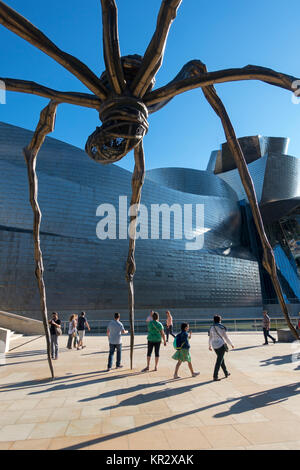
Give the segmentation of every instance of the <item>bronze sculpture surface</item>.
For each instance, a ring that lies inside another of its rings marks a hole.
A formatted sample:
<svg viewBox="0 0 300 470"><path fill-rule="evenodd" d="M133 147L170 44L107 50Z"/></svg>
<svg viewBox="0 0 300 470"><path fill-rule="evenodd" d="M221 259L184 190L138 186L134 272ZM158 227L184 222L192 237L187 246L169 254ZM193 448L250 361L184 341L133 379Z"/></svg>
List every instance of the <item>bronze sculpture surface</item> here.
<svg viewBox="0 0 300 470"><path fill-rule="evenodd" d="M274 254L265 232L254 188L243 153L224 105L215 90L214 84L242 80L258 80L293 91L292 85L296 78L267 68L249 65L245 67L208 72L205 65L199 60L189 61L171 82L153 91L155 76L162 64L165 46L169 30L182 0L162 0L155 31L143 57L136 55L121 57L120 53L117 20L117 8L115 0L101 0L103 28L103 48L106 69L99 78L81 61L60 49L39 30L26 19L0 0L0 23L51 57L75 76L89 89L91 93L61 92L30 81L2 78L8 90L39 95L50 99L48 106L43 110L31 143L23 150L27 165L30 190L30 200L34 215L34 234L36 273L41 301L41 307L45 329L48 349L48 360L52 376L54 372L50 355L47 317L46 294L43 278L43 263L39 237L41 215L37 199L37 178L35 170L37 156L46 135L54 129L57 106L63 102L98 110L101 124L87 140L86 151L93 160L105 164L116 162L125 156L129 151L134 150L135 167L133 172L131 206L135 208L131 213L131 235L126 266L126 278L128 285L129 307L131 338L131 369L133 365L134 328L134 306L135 242L136 222L145 172L143 138L148 130L148 115L161 109L175 96L189 90L201 88L205 97L221 121L230 150L233 156L249 201L255 223L263 248L263 264L270 276L288 326L298 340L297 333L290 321L288 311L277 276Z"/></svg>

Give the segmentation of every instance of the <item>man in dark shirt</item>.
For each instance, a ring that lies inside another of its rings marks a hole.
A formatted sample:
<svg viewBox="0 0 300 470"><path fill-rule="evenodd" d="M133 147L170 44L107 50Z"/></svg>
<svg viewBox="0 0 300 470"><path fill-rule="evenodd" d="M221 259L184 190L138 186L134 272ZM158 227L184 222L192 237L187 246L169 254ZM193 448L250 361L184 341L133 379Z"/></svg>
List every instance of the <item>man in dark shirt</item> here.
<svg viewBox="0 0 300 470"><path fill-rule="evenodd" d="M81 312L81 313L78 320L78 324L77 328L79 337L79 342L77 348L77 350L79 350L81 346L82 350L85 346L83 344L83 339L85 335L85 327L87 327L90 332L90 327L85 316L85 312Z"/></svg>
<svg viewBox="0 0 300 470"><path fill-rule="evenodd" d="M61 322L58 317L58 313L53 311L52 315L52 319L48 321L50 326L51 346L51 353L52 359L56 360L58 357L58 338L57 331L56 329L61 327Z"/></svg>

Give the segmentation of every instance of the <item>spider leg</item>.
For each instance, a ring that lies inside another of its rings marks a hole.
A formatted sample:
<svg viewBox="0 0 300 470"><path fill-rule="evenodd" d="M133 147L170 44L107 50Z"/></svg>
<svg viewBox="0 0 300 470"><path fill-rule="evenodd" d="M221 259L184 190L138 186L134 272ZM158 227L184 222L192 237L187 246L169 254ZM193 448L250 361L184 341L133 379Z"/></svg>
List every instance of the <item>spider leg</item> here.
<svg viewBox="0 0 300 470"><path fill-rule="evenodd" d="M23 80L14 79L10 78L0 78L0 81L4 82L6 91L10 91L19 92L36 95L48 98L55 101L59 103L66 103L91 108L98 109L102 102L97 96L91 94L72 92L62 92L46 87L35 82Z"/></svg>
<svg viewBox="0 0 300 470"><path fill-rule="evenodd" d="M131 370L133 366L134 331L134 287L133 280L136 269L135 260L136 232L136 225L139 208L141 197L141 193L145 175L145 166L143 145L142 140L139 145L134 150L135 165L132 180L132 193L130 209L130 235L129 248L126 266L126 278L128 285L129 316L130 318L130 358Z"/></svg>
<svg viewBox="0 0 300 470"><path fill-rule="evenodd" d="M51 57L74 75L97 96L103 100L107 97L108 91L101 82L99 78L82 62L73 56L61 50L44 34L20 14L1 1L0 2L0 23L7 28L33 45L38 48Z"/></svg>
<svg viewBox="0 0 300 470"><path fill-rule="evenodd" d="M264 226L257 200L254 185L250 174L247 165L243 152L235 134L235 132L225 107L221 100L218 96L214 87L210 86L203 88L203 92L207 100L221 120L228 144L239 172L242 183L248 198L249 203L252 211L252 215L258 232L263 249L263 265L270 277L283 313L287 323L291 331L297 340L299 339L298 335L290 319L288 310L283 295L280 283L277 274L277 269L273 250L265 232Z"/></svg>
<svg viewBox="0 0 300 470"><path fill-rule="evenodd" d="M283 296L281 287L278 279L275 259L273 251L266 234L259 207L253 182L242 150L238 141L232 124L225 107L218 95L213 85L201 87L205 97L213 109L220 118L229 147L233 156L236 165L251 208L253 217L260 239L263 249L263 265L270 276L271 280L279 301L283 314L290 329L296 338L299 339L296 331L290 320L288 310ZM202 74L207 74L206 66L200 61L192 61L186 66L185 73L188 75L201 77Z"/></svg>
<svg viewBox="0 0 300 470"><path fill-rule="evenodd" d="M40 233L41 213L37 199L38 187L38 181L36 171L36 161L38 153L44 141L47 134L53 131L55 122L56 111L58 103L54 101L51 101L42 111L40 115L40 119L32 139L28 146L23 149L25 160L27 165L29 185L30 201L34 216L33 232L34 242L35 273L37 280L40 297L40 301L43 323L46 337L48 361L52 377L54 379L54 372L51 358L50 343L50 336L47 315L46 294L43 276L44 269L42 253L40 245Z"/></svg>
<svg viewBox="0 0 300 470"><path fill-rule="evenodd" d="M195 74L186 75L188 68L193 69L194 65L202 62L194 60L187 63L175 78L166 85L144 95L144 102L148 107L163 102L159 109L171 99L177 95L196 88L209 86L218 83L222 83L235 81L254 80L262 81L268 84L282 88L294 92L293 83L298 80L296 77L278 72L268 68L257 66L249 65L243 68L226 69L213 72L205 72L202 74Z"/></svg>
<svg viewBox="0 0 300 470"><path fill-rule="evenodd" d="M196 61L191 61L184 65L180 71L170 83L166 86L171 88L171 85L180 83L184 80L185 81L191 78L192 72L194 67L198 72L198 67L201 67L202 62L198 60ZM168 97L160 101L150 99L150 95L152 98L152 93L148 93L150 94L145 95L144 100L148 108L149 114L151 114L163 108L173 97L173 96ZM197 77L199 80L199 76L197 72ZM161 88L155 91L162 90ZM152 103L153 100L153 105Z"/></svg>
<svg viewBox="0 0 300 470"><path fill-rule="evenodd" d="M101 0L102 9L103 31L103 44L106 69L111 87L117 94L121 94L125 88L126 84L121 63L121 58L120 53L117 22L117 8L114 0Z"/></svg>
<svg viewBox="0 0 300 470"><path fill-rule="evenodd" d="M141 98L146 92L152 80L156 74L162 63L164 51L169 30L172 23L176 16L177 10L183 0L163 0L160 9L157 20L156 29L147 49L144 55L140 69L135 78L132 84L131 89L134 95Z"/></svg>

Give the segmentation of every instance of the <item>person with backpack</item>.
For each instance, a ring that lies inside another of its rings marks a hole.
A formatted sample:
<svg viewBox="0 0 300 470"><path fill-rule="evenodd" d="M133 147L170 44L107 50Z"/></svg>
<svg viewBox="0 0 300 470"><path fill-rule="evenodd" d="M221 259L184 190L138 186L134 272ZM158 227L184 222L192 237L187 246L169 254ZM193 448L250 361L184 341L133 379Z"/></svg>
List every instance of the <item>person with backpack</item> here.
<svg viewBox="0 0 300 470"><path fill-rule="evenodd" d="M193 378L200 374L199 372L194 372L191 360L189 339L191 339L191 331L189 331L189 323L181 323L181 331L175 338L173 343L176 350L175 354L172 357L173 359L178 361L175 368L174 375L174 379L179 379L178 372L182 362L187 362L187 363Z"/></svg>
<svg viewBox="0 0 300 470"><path fill-rule="evenodd" d="M151 356L153 349L155 350L155 371L157 371L158 364L159 360L159 354L161 342L162 338L165 346L166 346L166 341L163 324L159 322L159 314L156 312L152 312L152 320L148 322L148 334L147 338L148 342L147 359L147 366L141 371L144 372L149 371L150 362Z"/></svg>
<svg viewBox="0 0 300 470"><path fill-rule="evenodd" d="M231 374L227 370L224 359L225 352L229 350L227 344L230 344L233 349L234 347L230 339L227 335L225 326L221 324L222 317L218 315L214 315L214 325L210 327L209 334L209 350L215 349L214 350L217 356L213 376L213 381L218 381L222 380L218 378L218 373L221 366L226 378Z"/></svg>

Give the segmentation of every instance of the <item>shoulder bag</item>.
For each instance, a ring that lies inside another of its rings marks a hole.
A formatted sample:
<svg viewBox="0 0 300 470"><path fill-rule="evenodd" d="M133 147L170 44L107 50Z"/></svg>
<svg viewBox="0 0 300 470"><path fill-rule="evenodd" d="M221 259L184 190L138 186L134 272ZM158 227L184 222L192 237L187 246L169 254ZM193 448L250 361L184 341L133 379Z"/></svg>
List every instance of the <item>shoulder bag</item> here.
<svg viewBox="0 0 300 470"><path fill-rule="evenodd" d="M57 337L58 336L62 335L62 331L61 327L56 327L55 329Z"/></svg>
<svg viewBox="0 0 300 470"><path fill-rule="evenodd" d="M218 332L215 326L214 327L215 331L219 337L223 340L224 344L225 352L229 352L229 350L228 346L222 337Z"/></svg>

